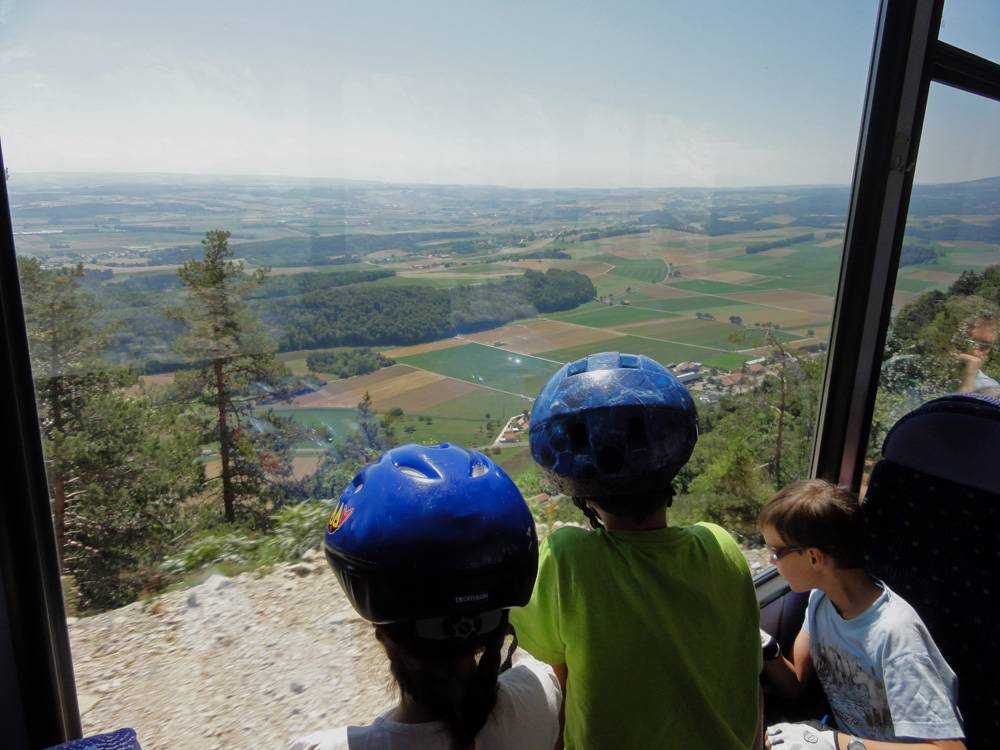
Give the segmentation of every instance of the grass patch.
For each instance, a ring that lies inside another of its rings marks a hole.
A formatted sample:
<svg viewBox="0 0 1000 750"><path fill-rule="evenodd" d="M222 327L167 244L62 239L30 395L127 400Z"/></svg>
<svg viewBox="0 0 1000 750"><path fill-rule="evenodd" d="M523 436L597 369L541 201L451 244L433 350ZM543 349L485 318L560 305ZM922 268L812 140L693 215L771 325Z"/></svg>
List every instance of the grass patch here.
<svg viewBox="0 0 1000 750"><path fill-rule="evenodd" d="M692 279L692 280L672 282L665 284L667 286L687 291L697 292L701 294L710 294L743 293L754 290L752 287L746 285L702 279Z"/></svg>
<svg viewBox="0 0 1000 750"><path fill-rule="evenodd" d="M597 303L597 307L555 315L544 316L550 319L586 326L597 327L612 327L629 323L652 319L674 317L674 315L663 311L623 305L608 306Z"/></svg>
<svg viewBox="0 0 1000 750"><path fill-rule="evenodd" d="M750 304L739 300L707 295L701 296L683 297L671 299L647 300L641 302L641 307L652 308L667 312L690 312L705 311L721 307L738 307Z"/></svg>
<svg viewBox="0 0 1000 750"><path fill-rule="evenodd" d="M637 258L626 258L607 253L590 256L585 256L585 260L606 262L614 266L608 273L621 277L652 283L660 282L666 277L667 269L666 263L659 257Z"/></svg>
<svg viewBox="0 0 1000 750"><path fill-rule="evenodd" d="M474 343L470 343L435 351L399 358L398 362L466 381L518 394L534 396L557 368L556 364L526 355L515 354Z"/></svg>
<svg viewBox="0 0 1000 750"><path fill-rule="evenodd" d="M594 353L608 350L609 343L613 345L615 351L647 355L665 365L690 360L705 362L707 357L713 357L726 354L709 349L633 336L616 337L612 342L603 341L593 342L589 344L546 352L544 356L564 362L569 362Z"/></svg>
<svg viewBox="0 0 1000 750"><path fill-rule="evenodd" d="M935 286L944 286L930 281L906 278L896 278L895 288L898 290L913 292L920 292Z"/></svg>
<svg viewBox="0 0 1000 750"><path fill-rule="evenodd" d="M295 448L309 448L326 447L332 442L342 439L357 427L355 410L348 408L321 408L319 409L277 409L273 412L280 416L292 418L298 424L305 429L307 435L295 443Z"/></svg>
<svg viewBox="0 0 1000 750"><path fill-rule="evenodd" d="M765 334L763 330L752 328L740 328L727 322L688 319L628 329L630 333L664 339L735 351L764 345ZM790 341L801 337L779 330L773 333L781 341ZM739 341L730 340L735 334L739 334L743 339Z"/></svg>

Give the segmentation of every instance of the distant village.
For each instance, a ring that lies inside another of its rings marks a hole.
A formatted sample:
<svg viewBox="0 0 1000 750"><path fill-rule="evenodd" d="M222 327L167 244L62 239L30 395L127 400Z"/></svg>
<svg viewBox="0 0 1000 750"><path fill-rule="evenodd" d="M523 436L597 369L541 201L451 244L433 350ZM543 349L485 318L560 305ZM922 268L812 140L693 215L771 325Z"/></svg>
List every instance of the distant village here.
<svg viewBox="0 0 1000 750"><path fill-rule="evenodd" d="M770 363L766 357L762 356L745 362L741 369L725 372L720 371L716 368L708 367L699 362L689 361L669 365L670 370L676 375L679 381L687 387L697 401L704 403L716 403L724 396L748 393L761 384L767 376L779 377L780 363L776 356ZM529 426L529 413L525 412L510 418L493 443L499 446L527 443ZM811 352L809 356L822 356L817 352Z"/></svg>

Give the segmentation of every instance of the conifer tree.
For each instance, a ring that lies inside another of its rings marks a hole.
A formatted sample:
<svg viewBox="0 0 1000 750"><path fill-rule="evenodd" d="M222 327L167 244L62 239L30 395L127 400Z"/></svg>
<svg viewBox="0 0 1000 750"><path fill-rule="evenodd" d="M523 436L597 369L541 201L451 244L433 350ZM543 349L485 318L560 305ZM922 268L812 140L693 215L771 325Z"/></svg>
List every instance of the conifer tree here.
<svg viewBox="0 0 1000 750"><path fill-rule="evenodd" d="M138 387L135 375L121 368L110 368L102 359L109 332L98 324L99 309L94 299L81 289L82 267L46 271L32 258L18 260L58 551L63 570L74 577L84 607L106 607L128 603L146 582L146 571L152 569L169 544L180 503L200 485L197 441L191 441L193 425L177 406L157 405Z"/></svg>
<svg viewBox="0 0 1000 750"><path fill-rule="evenodd" d="M222 470L216 481L226 521L232 522L240 515L258 525L265 525L269 512L282 504L291 493L293 423L260 406L285 396L286 368L275 356L275 347L248 306L245 298L268 274L266 267L247 274L228 246L229 231L215 230L205 234L203 259L188 262L178 271L186 292L185 305L171 310L171 315L185 323L189 329L175 340L175 349L193 368L177 375L177 384L182 396L205 406L205 440L217 446Z"/></svg>

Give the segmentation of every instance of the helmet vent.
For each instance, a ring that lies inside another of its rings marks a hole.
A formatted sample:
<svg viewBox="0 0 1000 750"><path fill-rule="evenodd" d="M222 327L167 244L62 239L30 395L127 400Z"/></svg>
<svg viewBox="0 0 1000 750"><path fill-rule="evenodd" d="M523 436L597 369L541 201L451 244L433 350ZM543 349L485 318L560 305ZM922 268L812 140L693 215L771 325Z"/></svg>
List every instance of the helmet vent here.
<svg viewBox="0 0 1000 750"><path fill-rule="evenodd" d="M586 424L580 422L576 422L568 425L567 430L570 441L571 450L575 453L581 453L589 451L589 443Z"/></svg>
<svg viewBox="0 0 1000 750"><path fill-rule="evenodd" d="M629 354L619 354L619 364L620 368L635 369L639 368L640 364L639 358L635 355Z"/></svg>
<svg viewBox="0 0 1000 750"><path fill-rule="evenodd" d="M419 479L438 480L443 478L442 474L423 452L405 451L399 451L394 458L393 463L400 472L408 476Z"/></svg>
<svg viewBox="0 0 1000 750"><path fill-rule="evenodd" d="M471 466L470 475L473 478L483 476L489 472L489 467L484 463L480 461L474 461Z"/></svg>
<svg viewBox="0 0 1000 750"><path fill-rule="evenodd" d="M597 452L596 462L599 469L606 474L616 474L624 467L625 463L622 453L616 448L606 447Z"/></svg>
<svg viewBox="0 0 1000 750"><path fill-rule="evenodd" d="M637 416L629 419L627 425L627 440L628 448L634 452L648 448L644 418Z"/></svg>

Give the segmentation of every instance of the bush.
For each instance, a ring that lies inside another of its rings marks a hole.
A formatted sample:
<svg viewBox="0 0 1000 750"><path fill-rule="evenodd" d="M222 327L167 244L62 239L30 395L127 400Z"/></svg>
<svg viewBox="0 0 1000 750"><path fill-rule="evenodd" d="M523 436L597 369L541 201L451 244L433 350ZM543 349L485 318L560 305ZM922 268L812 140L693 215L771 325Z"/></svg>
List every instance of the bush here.
<svg viewBox="0 0 1000 750"><path fill-rule="evenodd" d="M245 569L251 569L279 562L297 560L308 550L322 544L324 524L331 506L322 501L309 501L284 507L270 518L270 532L260 535L236 525L221 525L201 535L178 554L163 561L160 569L174 575L181 575L214 565L226 564Z"/></svg>
<svg viewBox="0 0 1000 750"><path fill-rule="evenodd" d="M232 563L241 566L247 564L253 559L260 544L260 539L249 535L250 533L241 527L230 525L223 525L214 530L206 532L190 544L177 555L164 560L161 566L164 571L173 574L182 574L203 568L213 564Z"/></svg>

